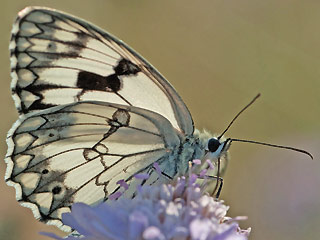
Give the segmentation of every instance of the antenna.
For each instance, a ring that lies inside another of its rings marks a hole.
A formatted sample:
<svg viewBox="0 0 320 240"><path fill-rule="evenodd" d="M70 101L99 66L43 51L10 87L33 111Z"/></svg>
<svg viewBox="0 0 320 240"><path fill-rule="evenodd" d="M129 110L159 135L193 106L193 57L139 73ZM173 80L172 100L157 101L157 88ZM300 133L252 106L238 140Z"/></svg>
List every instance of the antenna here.
<svg viewBox="0 0 320 240"><path fill-rule="evenodd" d="M250 106L261 96L260 92L258 95L257 93L257 97L256 95L253 100L242 109L232 120L227 127L218 138L219 141L221 137L228 131L231 126L240 115Z"/></svg>
<svg viewBox="0 0 320 240"><path fill-rule="evenodd" d="M285 149L294 151L302 153L308 155L312 160L314 159L312 155L312 154L307 151L301 149L288 146L279 145L262 142L261 142L250 140L241 139L231 138L226 139L224 142L223 150L227 145L227 144L231 145L231 142L239 142L250 143L254 144L267 146L277 148ZM220 140L220 139L229 129L238 117L250 106L262 95L259 93L234 117L227 127L217 139ZM219 197L222 187L223 180L220 176L220 156L217 161L218 165L217 176L214 178L217 178L217 182L213 192L214 195L217 190L218 190L216 197L217 199ZM219 189L218 188L219 181L220 179L221 183Z"/></svg>
<svg viewBox="0 0 320 240"><path fill-rule="evenodd" d="M251 143L261 145L272 147L284 149L286 149L302 153L308 155L312 160L314 159L311 153L310 153L306 151L301 149L288 146L285 146L273 144L262 142L255 141L249 140L239 139L229 138L225 141L227 142L230 141L230 143L234 141L240 142Z"/></svg>
<svg viewBox="0 0 320 240"><path fill-rule="evenodd" d="M312 160L314 159L312 154L307 151L301 149L288 146L285 146L273 144L262 142L255 141L242 139L229 138L224 142L225 144L224 145L225 147L228 143L230 146L231 142L240 142L256 144L266 146L284 149L290 150L302 153L308 155ZM222 188L223 180L220 176L220 156L217 161L218 165L217 173L217 177L213 177L217 179L217 182L214 189L212 194L214 195L217 190L216 198L219 198ZM219 182L220 180L220 185L218 190L218 188Z"/></svg>

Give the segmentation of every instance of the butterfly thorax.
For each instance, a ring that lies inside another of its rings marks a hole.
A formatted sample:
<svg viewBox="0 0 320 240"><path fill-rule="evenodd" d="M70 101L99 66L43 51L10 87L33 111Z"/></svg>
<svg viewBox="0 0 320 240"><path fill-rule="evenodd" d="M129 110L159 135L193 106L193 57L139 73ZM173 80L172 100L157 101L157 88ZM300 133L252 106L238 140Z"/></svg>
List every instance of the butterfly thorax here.
<svg viewBox="0 0 320 240"><path fill-rule="evenodd" d="M189 168L189 162L195 159L203 159L205 155L205 151L206 145L208 141L212 135L206 131L202 132L195 130L194 134L183 138L179 147L175 149L171 152L169 157L164 162L160 161L159 163L164 174L169 176L173 178L177 176L181 176L186 174Z"/></svg>

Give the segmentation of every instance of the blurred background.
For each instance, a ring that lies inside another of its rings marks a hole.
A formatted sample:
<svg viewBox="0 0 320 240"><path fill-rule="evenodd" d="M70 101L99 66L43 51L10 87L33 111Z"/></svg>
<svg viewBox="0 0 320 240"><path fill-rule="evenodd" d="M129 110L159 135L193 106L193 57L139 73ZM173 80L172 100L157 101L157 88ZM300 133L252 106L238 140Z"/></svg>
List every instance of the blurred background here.
<svg viewBox="0 0 320 240"><path fill-rule="evenodd" d="M242 228L252 227L251 239L261 240L266 239L320 239L320 161L320 131L320 2L315 0L271 0L267 1L245 0L174 0L151 1L147 0L134 1L96 0L87 1L71 0L66 1L2 0L1 5L0 71L2 76L1 80L0 99L1 103L0 148L2 159L6 152L5 138L7 132L17 117L10 91L10 83L9 54L8 49L11 27L18 11L26 6L35 5L57 8L92 22L123 40L153 64L174 86L189 107L198 130L205 128L216 133L221 133L235 114L249 102L259 92L263 96L240 117L226 135L230 137L255 140L302 148L312 153L316 160L310 160L308 156L296 152L242 143L233 143L231 150L231 160L225 176L225 183L221 197L230 207L229 216L246 215L249 219L241 223ZM13 240L35 240L49 239L38 234L39 230L60 233L55 227L49 227L35 220L30 210L22 207L16 202L14 189L5 185L4 181L0 181L0 239ZM0 174L3 178L6 166L2 160L0 166Z"/></svg>

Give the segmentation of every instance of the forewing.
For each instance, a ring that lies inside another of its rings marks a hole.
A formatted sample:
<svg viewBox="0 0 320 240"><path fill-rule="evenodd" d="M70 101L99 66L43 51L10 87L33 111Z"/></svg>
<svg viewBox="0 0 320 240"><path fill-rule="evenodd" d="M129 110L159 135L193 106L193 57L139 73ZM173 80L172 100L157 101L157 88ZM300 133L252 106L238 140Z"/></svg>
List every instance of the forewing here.
<svg viewBox="0 0 320 240"><path fill-rule="evenodd" d="M12 75L12 90L17 109L21 114L58 105L86 100L94 100L115 103L143 108L156 112L167 118L175 128L187 135L193 133L193 123L189 111L173 87L160 74L157 70L121 41L93 25L82 20L64 13L45 8L29 7L21 11L13 27L10 46Z"/></svg>
<svg viewBox="0 0 320 240"><path fill-rule="evenodd" d="M94 204L107 200L110 195L119 189L118 180L124 180L132 185L134 175L142 172L153 173L153 164L157 162L168 170L168 174L176 175L172 171L175 167L176 162L168 161L168 156L173 154L174 150L178 148L180 141L176 132L168 120L160 115L153 112L133 107L101 102L82 102L67 105L63 105L21 116L9 132L7 140L8 146L8 152L5 160L7 164L7 170L5 178L7 183L15 187L17 200L24 206L31 208L35 217L47 223L62 226L61 219L61 214L70 211L71 204L75 202L83 202L89 204Z"/></svg>

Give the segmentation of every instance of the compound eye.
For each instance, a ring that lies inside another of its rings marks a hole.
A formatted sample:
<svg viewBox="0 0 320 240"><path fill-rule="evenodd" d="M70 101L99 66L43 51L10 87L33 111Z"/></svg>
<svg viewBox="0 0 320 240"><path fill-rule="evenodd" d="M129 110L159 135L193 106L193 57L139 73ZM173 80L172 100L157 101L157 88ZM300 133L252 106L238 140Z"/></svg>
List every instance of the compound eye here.
<svg viewBox="0 0 320 240"><path fill-rule="evenodd" d="M208 149L210 152L214 152L219 148L220 144L219 140L214 138L211 138L208 142Z"/></svg>

